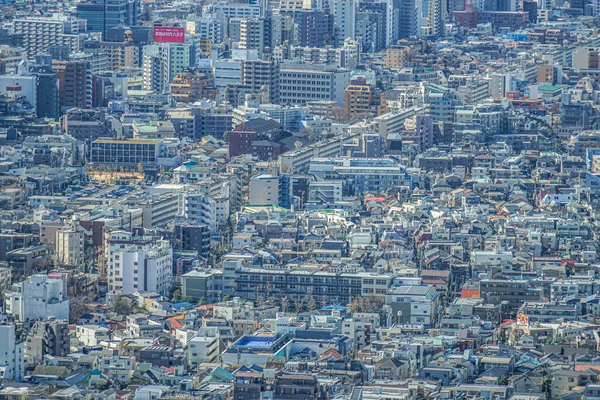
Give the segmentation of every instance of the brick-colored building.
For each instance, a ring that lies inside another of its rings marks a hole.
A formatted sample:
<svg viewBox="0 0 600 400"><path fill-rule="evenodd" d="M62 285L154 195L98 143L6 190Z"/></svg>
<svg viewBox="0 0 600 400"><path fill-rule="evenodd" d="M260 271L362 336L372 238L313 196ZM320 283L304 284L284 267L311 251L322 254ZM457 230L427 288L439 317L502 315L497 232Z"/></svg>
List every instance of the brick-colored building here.
<svg viewBox="0 0 600 400"><path fill-rule="evenodd" d="M73 61L53 60L52 65L52 69L56 74L58 80L59 100L60 107L64 109L74 107L88 109L92 107L92 78L89 61Z"/></svg>
<svg viewBox="0 0 600 400"><path fill-rule="evenodd" d="M171 86L171 93L175 101L187 103L192 103L204 99L214 100L216 97L217 89L213 87L213 81L203 73L184 72L177 75L173 80Z"/></svg>
<svg viewBox="0 0 600 400"><path fill-rule="evenodd" d="M529 12L483 11L481 11L473 7L473 2L467 0L464 11L454 11L453 13L455 20L458 25L470 28L476 28L477 24L491 23L495 30L496 28L507 27L513 29L521 28L527 24L529 17Z"/></svg>
<svg viewBox="0 0 600 400"><path fill-rule="evenodd" d="M276 142L282 132L282 128L280 124L273 120L255 119L241 124L235 127L232 131L228 133L229 143L229 156L233 157L246 154L250 154L255 156L264 161L271 159L276 159L282 151L282 145Z"/></svg>
<svg viewBox="0 0 600 400"><path fill-rule="evenodd" d="M365 80L357 80L347 87L344 93L344 107L346 112L352 117L365 116L369 115L375 117L383 114L387 112L387 105L385 95L379 90L374 87L367 85Z"/></svg>

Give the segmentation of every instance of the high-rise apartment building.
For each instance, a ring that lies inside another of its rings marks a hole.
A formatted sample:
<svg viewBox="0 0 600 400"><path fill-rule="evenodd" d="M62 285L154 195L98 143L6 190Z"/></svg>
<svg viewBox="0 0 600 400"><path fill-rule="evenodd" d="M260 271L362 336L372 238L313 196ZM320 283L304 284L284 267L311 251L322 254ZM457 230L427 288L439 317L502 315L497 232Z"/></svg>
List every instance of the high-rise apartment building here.
<svg viewBox="0 0 600 400"><path fill-rule="evenodd" d="M92 104L92 76L89 62L85 61L73 61L53 60L52 65L52 69L56 74L58 81L59 104L62 111L72 107L83 108L91 108Z"/></svg>
<svg viewBox="0 0 600 400"><path fill-rule="evenodd" d="M58 119L60 115L59 92L57 82L57 76L50 66L42 66L34 68L31 72L37 78L37 115L41 118L49 118Z"/></svg>
<svg viewBox="0 0 600 400"><path fill-rule="evenodd" d="M123 71L130 68L141 67L141 50L139 46L131 42L129 38L126 39L129 41L123 42L101 42L101 51L105 53L108 59L108 71Z"/></svg>
<svg viewBox="0 0 600 400"><path fill-rule="evenodd" d="M379 51L385 49L388 44L388 23L390 22L387 14L394 11L388 9L388 3L384 1L361 1L359 4L359 11L357 15L357 30L362 22L368 20L371 25L372 37L370 42L371 48L366 48L363 46L364 51L371 51L375 49L374 51Z"/></svg>
<svg viewBox="0 0 600 400"><path fill-rule="evenodd" d="M161 58L157 55L147 55L143 57L142 73L143 83L143 89L159 92L163 91L165 87L164 72L164 65Z"/></svg>
<svg viewBox="0 0 600 400"><path fill-rule="evenodd" d="M220 196L211 196L210 194L199 191L194 191L190 190L180 194L180 209L178 213L181 219L189 223L196 225L206 225L213 234L219 232L219 225L225 223L229 217L230 213L230 205L229 198Z"/></svg>
<svg viewBox="0 0 600 400"><path fill-rule="evenodd" d="M293 13L294 25L294 38L293 42L298 46L305 47L323 47L334 44L334 20L331 15L321 11L313 10L308 11L299 11ZM341 43L343 44L343 39Z"/></svg>
<svg viewBox="0 0 600 400"><path fill-rule="evenodd" d="M260 103L278 104L280 100L280 80L279 71L280 73L279 63L273 61L255 60L242 60L240 74L240 83L227 85L226 92L227 98L234 107L242 103L246 94L255 94L260 97Z"/></svg>
<svg viewBox="0 0 600 400"><path fill-rule="evenodd" d="M377 1L373 2L363 1L360 4L361 11L373 11L385 14L385 26L386 34L385 43L386 47L392 46L396 44L398 40L417 36L418 19L417 12L417 5L414 0L383 0L384 5L380 5ZM385 5L385 11L382 10Z"/></svg>
<svg viewBox="0 0 600 400"><path fill-rule="evenodd" d="M78 228L78 225L74 224L70 224L65 226L56 232L56 252L58 265L62 266L79 267L83 266L84 260L84 234L82 229Z"/></svg>
<svg viewBox="0 0 600 400"><path fill-rule="evenodd" d="M340 47L346 38L355 39L356 27L356 15L358 8L358 2L355 0L335 0L333 4L334 27L335 33L335 39L336 47Z"/></svg>
<svg viewBox="0 0 600 400"><path fill-rule="evenodd" d="M361 44L361 48L366 52L377 52L385 48L386 34L384 20L385 15L372 11L362 11L357 13L356 30L356 38Z"/></svg>
<svg viewBox="0 0 600 400"><path fill-rule="evenodd" d="M164 91L175 77L179 74L185 72L190 65L193 64L193 54L192 47L188 44L165 43L158 45L149 45L144 47L143 66L143 86L145 90L152 90L160 92Z"/></svg>
<svg viewBox="0 0 600 400"><path fill-rule="evenodd" d="M270 18L260 17L262 18L245 18L240 20L240 35L239 48L246 50L257 50L258 52L259 58L262 58L266 47L272 47L272 26Z"/></svg>
<svg viewBox="0 0 600 400"><path fill-rule="evenodd" d="M447 2L443 0L429 0L428 25L428 36L439 37L444 35L444 24L447 13Z"/></svg>
<svg viewBox="0 0 600 400"><path fill-rule="evenodd" d="M87 31L98 32L102 32L104 38L110 28L129 26L137 26L141 24L141 15L142 13L140 0L92 0L83 2L77 4L77 17L87 21Z"/></svg>
<svg viewBox="0 0 600 400"><path fill-rule="evenodd" d="M66 15L57 14L52 17L35 17L15 19L13 22L13 30L15 34L22 35L23 39L23 47L26 49L28 58L33 58L37 55L47 53L49 49L54 46L63 46L67 48L72 52L76 52L80 50L80 42L79 33L85 31L85 21L65 16Z"/></svg>
<svg viewBox="0 0 600 400"><path fill-rule="evenodd" d="M192 55L192 47L188 44L166 44L161 46L160 51L165 67L164 72L167 83L172 81L178 74L184 72L193 62Z"/></svg>

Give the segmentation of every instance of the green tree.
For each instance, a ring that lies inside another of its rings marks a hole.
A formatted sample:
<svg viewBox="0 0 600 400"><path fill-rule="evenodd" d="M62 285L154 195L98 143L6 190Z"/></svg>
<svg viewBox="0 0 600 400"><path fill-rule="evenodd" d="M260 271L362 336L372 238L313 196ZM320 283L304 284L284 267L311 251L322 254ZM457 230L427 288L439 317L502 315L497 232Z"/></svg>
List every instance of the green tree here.
<svg viewBox="0 0 600 400"><path fill-rule="evenodd" d="M310 297L307 304L308 311L312 312L313 311L316 309L317 305L315 301L312 297Z"/></svg>
<svg viewBox="0 0 600 400"><path fill-rule="evenodd" d="M302 299L296 299L293 301L295 312L298 313L302 312L304 305L304 303Z"/></svg>
<svg viewBox="0 0 600 400"><path fill-rule="evenodd" d="M70 299L69 308L69 318L72 323L77 323L80 318L88 311L87 303L91 300L89 296L77 296Z"/></svg>
<svg viewBox="0 0 600 400"><path fill-rule="evenodd" d="M143 177L141 178L145 178L145 172L144 167L141 161L140 161L137 166L137 172Z"/></svg>
<svg viewBox="0 0 600 400"><path fill-rule="evenodd" d="M172 296L171 302L177 302L181 301L182 297L181 290L177 289L178 290L175 290Z"/></svg>
<svg viewBox="0 0 600 400"><path fill-rule="evenodd" d="M194 298L191 296L187 296L185 299L186 302L192 303L194 302Z"/></svg>
<svg viewBox="0 0 600 400"><path fill-rule="evenodd" d="M284 296L280 301L282 312L286 313L289 310L290 302L287 296Z"/></svg>
<svg viewBox="0 0 600 400"><path fill-rule="evenodd" d="M197 301L197 306L201 306L206 304L206 302L205 298L200 298L198 302Z"/></svg>
<svg viewBox="0 0 600 400"><path fill-rule="evenodd" d="M129 300L126 299L122 297L118 297L114 300L112 308L114 312L121 315L125 315L130 314L132 310L132 306Z"/></svg>

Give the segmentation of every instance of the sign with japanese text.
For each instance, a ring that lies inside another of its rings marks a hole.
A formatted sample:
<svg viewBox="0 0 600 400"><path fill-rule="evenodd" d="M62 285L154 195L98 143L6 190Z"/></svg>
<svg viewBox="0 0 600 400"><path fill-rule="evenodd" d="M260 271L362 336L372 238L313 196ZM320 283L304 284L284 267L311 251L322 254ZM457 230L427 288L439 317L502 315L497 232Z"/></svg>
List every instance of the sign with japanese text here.
<svg viewBox="0 0 600 400"><path fill-rule="evenodd" d="M154 42L159 43L183 43L185 39L185 29L180 27L154 27Z"/></svg>

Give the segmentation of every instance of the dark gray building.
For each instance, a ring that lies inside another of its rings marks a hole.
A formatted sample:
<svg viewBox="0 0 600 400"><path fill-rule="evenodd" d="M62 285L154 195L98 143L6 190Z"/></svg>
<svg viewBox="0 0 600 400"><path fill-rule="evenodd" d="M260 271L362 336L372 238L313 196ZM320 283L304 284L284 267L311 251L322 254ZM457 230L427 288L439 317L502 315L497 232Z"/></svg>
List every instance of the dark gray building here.
<svg viewBox="0 0 600 400"><path fill-rule="evenodd" d="M92 0L77 4L77 17L87 21L87 27L88 31L97 32L102 32L104 38L108 30L114 27L133 26L137 26L141 24L141 17L142 9L140 0Z"/></svg>
<svg viewBox="0 0 600 400"><path fill-rule="evenodd" d="M210 253L210 230L208 226L204 225L175 225L175 235L178 246L181 250L188 251L197 251L201 257L207 257Z"/></svg>
<svg viewBox="0 0 600 400"><path fill-rule="evenodd" d="M37 78L37 115L41 118L47 118L58 119L60 115L59 108L59 96L57 76L50 66L40 66L31 71Z"/></svg>
<svg viewBox="0 0 600 400"><path fill-rule="evenodd" d="M7 232L2 232L0 235L0 261L7 261L8 258L7 253L13 250L18 249L29 246L33 243L34 239L34 235L29 233Z"/></svg>
<svg viewBox="0 0 600 400"><path fill-rule="evenodd" d="M57 320L48 320L46 321L39 321L34 324L27 338L27 344L25 352L36 364L43 362L46 355L55 356L66 356L70 351L70 335L67 321Z"/></svg>
<svg viewBox="0 0 600 400"><path fill-rule="evenodd" d="M293 17L295 29L294 34L294 43L298 46L307 47L324 47L328 45L332 45L334 41L333 16L320 11L312 10L310 11L300 11L294 12Z"/></svg>

